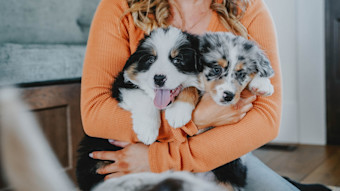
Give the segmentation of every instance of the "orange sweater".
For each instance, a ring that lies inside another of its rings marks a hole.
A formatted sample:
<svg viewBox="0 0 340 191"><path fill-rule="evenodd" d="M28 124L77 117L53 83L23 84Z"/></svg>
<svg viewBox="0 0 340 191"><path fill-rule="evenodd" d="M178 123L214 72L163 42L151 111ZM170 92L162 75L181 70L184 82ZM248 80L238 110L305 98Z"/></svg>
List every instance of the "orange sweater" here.
<svg viewBox="0 0 340 191"><path fill-rule="evenodd" d="M174 129L168 125L163 115L158 141L149 146L149 163L153 172L160 172L168 170L184 170L196 172L203 172L211 170L235 159L255 149L276 137L279 129L281 113L281 78L275 31L271 17L265 5L262 0L253 0L248 8L241 22L247 28L250 35L265 51L272 64L275 74L271 81L276 91L272 96L264 98L259 97L254 103L254 108L237 124L222 126L213 129L197 136L189 137L195 134L198 130L192 121L182 128ZM97 10L93 20L88 41L82 80L81 105L82 119L85 132L91 136L133 142L138 141L132 127L131 113L119 107L116 100L111 97L110 88L115 76L121 71L128 57L135 51L139 41L144 35L143 31L135 26L131 14L121 20L121 16L128 7L126 0L102 0ZM216 13L214 13L209 24L208 31L227 31L219 21Z"/></svg>

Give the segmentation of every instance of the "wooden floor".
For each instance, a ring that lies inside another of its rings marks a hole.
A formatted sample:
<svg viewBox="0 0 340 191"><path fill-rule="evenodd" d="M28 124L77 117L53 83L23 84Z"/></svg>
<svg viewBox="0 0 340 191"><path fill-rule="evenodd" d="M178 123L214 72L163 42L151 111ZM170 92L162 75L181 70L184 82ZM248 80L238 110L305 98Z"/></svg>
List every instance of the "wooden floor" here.
<svg viewBox="0 0 340 191"><path fill-rule="evenodd" d="M254 154L262 160L266 164L271 168L282 176L286 176L297 181L305 183L321 183L327 185L340 186L340 146L323 146L301 145L297 145L296 149L291 151L284 149L280 147L277 149L269 147L256 150Z"/></svg>

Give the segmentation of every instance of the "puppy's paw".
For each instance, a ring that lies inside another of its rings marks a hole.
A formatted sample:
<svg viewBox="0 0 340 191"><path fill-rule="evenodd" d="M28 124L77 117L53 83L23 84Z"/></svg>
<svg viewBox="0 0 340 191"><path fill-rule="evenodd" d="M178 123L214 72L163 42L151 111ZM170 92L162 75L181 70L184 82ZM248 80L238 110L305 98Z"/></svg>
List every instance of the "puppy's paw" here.
<svg viewBox="0 0 340 191"><path fill-rule="evenodd" d="M159 121L156 119L149 119L145 118L143 119L137 120L133 120L133 129L137 136L140 141L146 145L149 145L156 141L157 138L159 133L160 121Z"/></svg>
<svg viewBox="0 0 340 191"><path fill-rule="evenodd" d="M267 78L260 77L256 77L249 83L248 88L253 94L261 96L269 96L273 94L274 92L274 88L269 79Z"/></svg>
<svg viewBox="0 0 340 191"><path fill-rule="evenodd" d="M188 123L191 119L192 115L192 110L193 112L194 107L192 104L185 102L179 101L175 101L172 106L166 109L165 113L165 117L167 120L170 126L177 128L181 127Z"/></svg>
<svg viewBox="0 0 340 191"><path fill-rule="evenodd" d="M158 129L147 129L149 130L145 130L145 131L136 133L139 140L146 145L149 145L155 142L158 136Z"/></svg>

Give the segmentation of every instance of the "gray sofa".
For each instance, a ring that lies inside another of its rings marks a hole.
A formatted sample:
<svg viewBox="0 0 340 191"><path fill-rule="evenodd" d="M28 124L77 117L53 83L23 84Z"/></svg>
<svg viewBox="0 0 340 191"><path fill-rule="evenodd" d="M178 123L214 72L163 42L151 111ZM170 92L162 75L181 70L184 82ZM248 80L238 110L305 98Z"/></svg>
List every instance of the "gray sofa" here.
<svg viewBox="0 0 340 191"><path fill-rule="evenodd" d="M82 67L88 33L93 14L100 0L12 0L10 1L0 1L0 85L38 82L69 79L80 78L82 71Z"/></svg>

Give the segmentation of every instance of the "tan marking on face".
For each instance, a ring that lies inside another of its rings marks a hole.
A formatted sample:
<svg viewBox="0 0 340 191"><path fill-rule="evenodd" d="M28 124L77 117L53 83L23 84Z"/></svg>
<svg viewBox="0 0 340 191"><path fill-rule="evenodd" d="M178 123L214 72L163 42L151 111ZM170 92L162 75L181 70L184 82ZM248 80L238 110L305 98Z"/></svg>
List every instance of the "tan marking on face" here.
<svg viewBox="0 0 340 191"><path fill-rule="evenodd" d="M227 67L228 65L228 61L224 59L221 59L216 62L223 68Z"/></svg>
<svg viewBox="0 0 340 191"><path fill-rule="evenodd" d="M240 63L238 63L235 67L235 71L238 71L243 69L244 67L244 63L242 62Z"/></svg>
<svg viewBox="0 0 340 191"><path fill-rule="evenodd" d="M136 80L136 74L135 70L137 66L137 64L135 63L131 65L125 70L125 71L129 79L130 78L132 80Z"/></svg>
<svg viewBox="0 0 340 191"><path fill-rule="evenodd" d="M172 57L170 58L175 58L179 53L178 49L175 49L171 50L170 56Z"/></svg>
<svg viewBox="0 0 340 191"><path fill-rule="evenodd" d="M157 56L157 53L155 49L152 49L152 52L153 56Z"/></svg>
<svg viewBox="0 0 340 191"><path fill-rule="evenodd" d="M256 74L255 73L251 73L250 75L249 73L249 76L252 80L254 78Z"/></svg>
<svg viewBox="0 0 340 191"><path fill-rule="evenodd" d="M205 91L210 93L213 97L214 96L217 94L216 86L217 86L224 83L224 80L223 79L219 80L215 80L207 81L205 78L204 82L205 86Z"/></svg>
<svg viewBox="0 0 340 191"><path fill-rule="evenodd" d="M196 88L192 87L188 87L188 88L183 89L181 93L177 96L176 101L180 101L192 104L195 107L198 102L199 98L198 91Z"/></svg>

